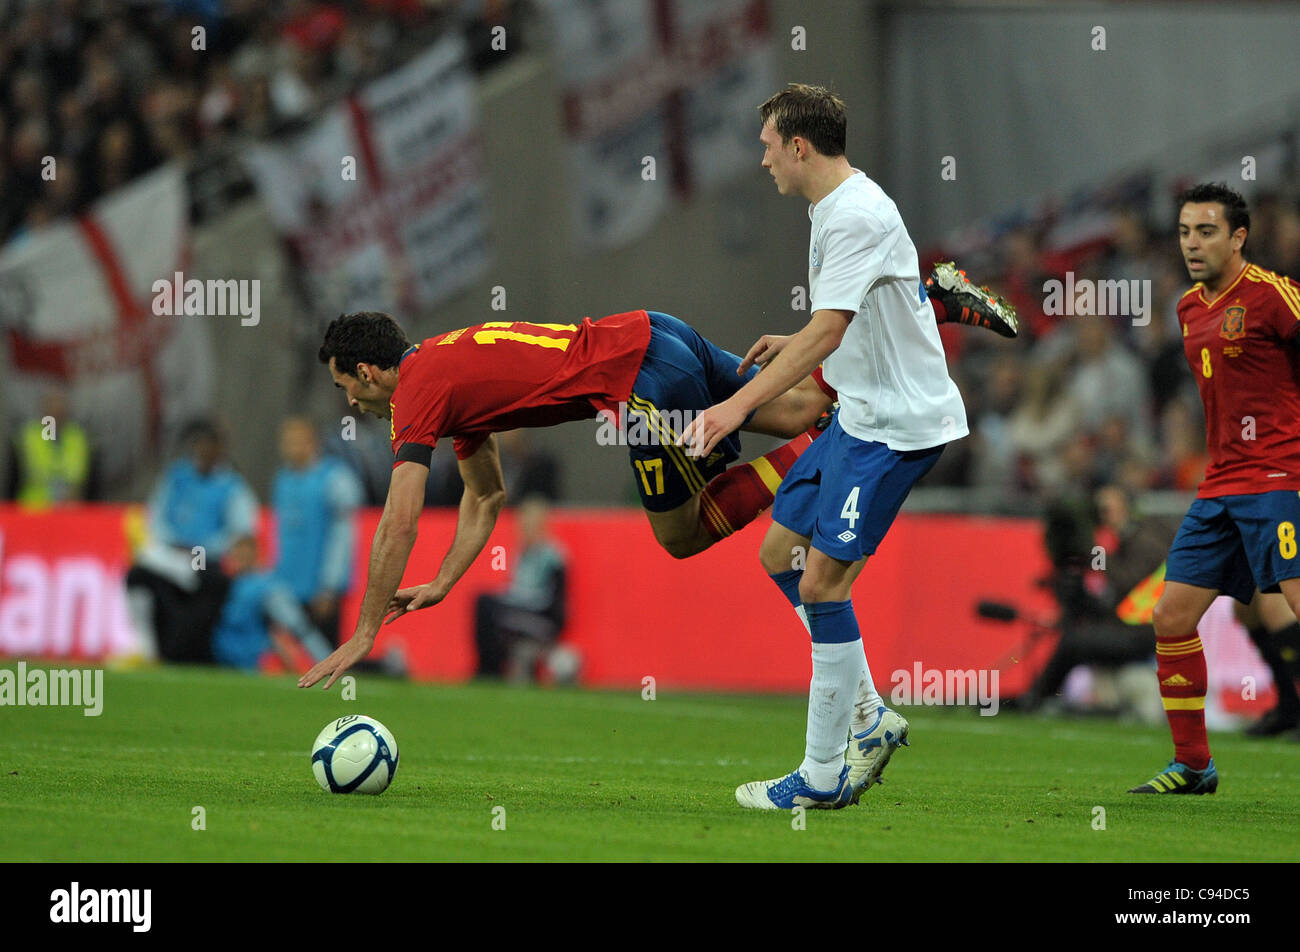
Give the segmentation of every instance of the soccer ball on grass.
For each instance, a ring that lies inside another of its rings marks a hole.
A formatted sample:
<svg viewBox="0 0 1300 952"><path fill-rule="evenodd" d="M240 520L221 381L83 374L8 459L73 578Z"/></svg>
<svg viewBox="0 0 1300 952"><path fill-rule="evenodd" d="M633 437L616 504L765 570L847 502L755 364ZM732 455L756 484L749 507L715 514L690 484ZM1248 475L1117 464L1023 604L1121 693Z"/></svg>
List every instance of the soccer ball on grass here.
<svg viewBox="0 0 1300 952"><path fill-rule="evenodd" d="M393 734L377 720L363 715L347 715L330 722L318 735L313 746L311 762L314 775L324 790L336 793L360 792L370 794L381 794L390 784L398 765L398 748Z"/></svg>

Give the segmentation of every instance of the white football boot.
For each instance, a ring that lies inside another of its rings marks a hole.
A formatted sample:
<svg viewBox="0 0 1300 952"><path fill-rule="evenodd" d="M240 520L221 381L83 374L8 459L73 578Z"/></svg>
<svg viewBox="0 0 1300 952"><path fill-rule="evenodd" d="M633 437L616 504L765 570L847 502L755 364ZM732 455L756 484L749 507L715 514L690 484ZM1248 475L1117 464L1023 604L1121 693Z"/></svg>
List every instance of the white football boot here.
<svg viewBox="0 0 1300 952"><path fill-rule="evenodd" d="M881 782L881 775L898 746L908 746L908 721L896 712L884 706L876 708L873 719L864 724L856 722L850 726L848 747L846 751L846 765L849 769L849 780L853 791L851 803L856 804L862 794L875 784Z"/></svg>
<svg viewBox="0 0 1300 952"><path fill-rule="evenodd" d="M746 783L738 787L735 792L736 800L742 807L771 810L791 810L798 805L810 809L838 809L853 803L853 790L849 781L849 767L847 763L841 772L836 789L829 791L816 791L809 785L804 775L797 769L784 777L771 780Z"/></svg>

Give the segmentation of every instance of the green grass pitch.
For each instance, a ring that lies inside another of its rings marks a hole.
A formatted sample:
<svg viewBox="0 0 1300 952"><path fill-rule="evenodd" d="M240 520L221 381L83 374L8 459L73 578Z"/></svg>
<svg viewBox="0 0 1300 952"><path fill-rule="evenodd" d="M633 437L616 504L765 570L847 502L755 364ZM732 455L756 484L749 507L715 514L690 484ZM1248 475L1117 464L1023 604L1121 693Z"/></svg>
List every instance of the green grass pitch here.
<svg viewBox="0 0 1300 952"><path fill-rule="evenodd" d="M635 690L617 692L410 684L360 677L355 702L342 701L337 683L329 692L298 690L293 681L192 668L105 674L103 714L86 718L80 708L0 707L0 861L540 861L544 860L935 861L1294 861L1300 854L1300 743L1251 741L1228 733L1211 736L1222 779L1218 795L1207 797L1134 797L1123 792L1163 767L1170 749L1167 731L1099 721L1051 720L1008 714L981 718L969 710L909 709L913 746L898 753L879 785L856 808L808 812L801 830L790 813L742 811L732 797L738 782L781 775L797 763L802 750L806 698L681 694L662 688L651 702ZM317 786L308 764L311 741L326 722L347 713L365 713L386 723L399 741L400 765L394 784L380 797L328 795ZM192 830L195 806L204 808L206 830ZM1105 809L1105 830L1094 829L1097 806Z"/></svg>

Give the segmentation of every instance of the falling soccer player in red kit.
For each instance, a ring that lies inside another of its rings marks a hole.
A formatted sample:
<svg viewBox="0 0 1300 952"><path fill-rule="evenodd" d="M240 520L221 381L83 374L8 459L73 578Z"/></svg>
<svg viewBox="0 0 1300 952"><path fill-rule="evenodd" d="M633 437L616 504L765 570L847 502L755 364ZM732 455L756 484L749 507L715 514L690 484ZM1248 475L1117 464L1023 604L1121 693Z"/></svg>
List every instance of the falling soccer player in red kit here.
<svg viewBox="0 0 1300 952"><path fill-rule="evenodd" d="M770 505L785 473L818 433L817 422L836 396L816 372L752 413L742 429L791 439L786 444L745 464L726 468L740 456L740 441L733 435L705 459L692 459L676 442L692 416L741 388L759 369L740 372L741 359L709 342L679 318L640 309L574 324L499 321L453 330L414 344L390 316L372 311L346 315L330 323L318 355L352 407L389 419L395 460L387 501L372 544L367 584L354 636L299 680L304 688L328 676L327 687L343 672L369 653L383 619L438 604L483 550L506 495L493 433L517 428L545 426L603 415L624 431L636 484L657 542L676 559L693 556L752 521ZM398 590L414 540L433 448L443 438L452 438L465 487L455 535L435 580ZM1016 335L1015 311L987 290L976 289L951 263L937 267L926 287L937 319L985 327L1007 337Z"/></svg>

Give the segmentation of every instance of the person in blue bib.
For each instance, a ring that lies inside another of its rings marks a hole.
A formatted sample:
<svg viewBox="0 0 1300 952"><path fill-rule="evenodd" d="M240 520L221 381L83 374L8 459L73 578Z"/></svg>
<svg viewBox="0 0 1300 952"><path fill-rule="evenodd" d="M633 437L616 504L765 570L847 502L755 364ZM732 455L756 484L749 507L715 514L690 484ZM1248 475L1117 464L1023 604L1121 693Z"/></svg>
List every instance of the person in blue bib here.
<svg viewBox="0 0 1300 952"><path fill-rule="evenodd" d="M271 494L278 551L273 574L284 583L315 625L332 643L338 640L340 600L351 586L356 536L355 513L363 498L360 483L349 467L340 460L321 454L317 433L310 419L291 416L280 425L280 452L283 463L273 479Z"/></svg>
<svg viewBox="0 0 1300 952"><path fill-rule="evenodd" d="M226 560L231 582L220 616L213 630L212 657L219 664L257 672L265 655L279 655L292 671L296 663L287 643L273 639L271 629L273 624L293 635L315 662L327 656L333 648L321 633L314 627L288 587L275 572L258 568L258 555L256 541L251 536L235 541Z"/></svg>

